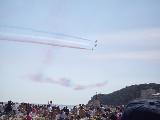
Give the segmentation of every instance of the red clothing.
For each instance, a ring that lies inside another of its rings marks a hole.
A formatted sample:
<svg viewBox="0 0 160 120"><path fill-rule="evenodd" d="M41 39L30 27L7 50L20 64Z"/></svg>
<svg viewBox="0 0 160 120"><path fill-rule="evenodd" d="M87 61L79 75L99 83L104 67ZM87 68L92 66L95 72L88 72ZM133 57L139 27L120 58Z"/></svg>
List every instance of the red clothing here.
<svg viewBox="0 0 160 120"><path fill-rule="evenodd" d="M38 113L37 112L36 108L32 108L32 112L34 113Z"/></svg>
<svg viewBox="0 0 160 120"><path fill-rule="evenodd" d="M32 117L29 115L27 115L26 118L26 120L32 120Z"/></svg>
<svg viewBox="0 0 160 120"><path fill-rule="evenodd" d="M45 110L44 115L47 117L49 114L48 110Z"/></svg>

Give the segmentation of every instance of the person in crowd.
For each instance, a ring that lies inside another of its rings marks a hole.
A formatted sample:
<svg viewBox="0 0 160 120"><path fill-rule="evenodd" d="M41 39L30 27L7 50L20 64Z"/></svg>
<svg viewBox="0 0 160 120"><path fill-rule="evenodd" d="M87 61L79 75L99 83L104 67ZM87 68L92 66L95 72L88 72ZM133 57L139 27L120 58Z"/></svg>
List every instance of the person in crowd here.
<svg viewBox="0 0 160 120"><path fill-rule="evenodd" d="M4 111L4 105L2 101L0 104L0 116L3 115Z"/></svg>
<svg viewBox="0 0 160 120"><path fill-rule="evenodd" d="M25 120L33 120L29 112L28 112L25 118Z"/></svg>

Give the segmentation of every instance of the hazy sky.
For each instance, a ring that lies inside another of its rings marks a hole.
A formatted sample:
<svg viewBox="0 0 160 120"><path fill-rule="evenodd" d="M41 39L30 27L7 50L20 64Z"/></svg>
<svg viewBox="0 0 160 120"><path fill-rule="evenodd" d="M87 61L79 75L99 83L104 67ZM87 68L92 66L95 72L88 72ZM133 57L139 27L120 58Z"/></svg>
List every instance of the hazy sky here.
<svg viewBox="0 0 160 120"><path fill-rule="evenodd" d="M31 29L39 30L70 35L77 36L93 40L98 40L98 45L95 51L55 47L23 43L10 42L4 41L0 41L0 82L0 101L6 101L11 100L21 102L46 103L50 100L57 104L77 104L82 103L86 104L91 97L97 92L106 94L130 85L132 84L149 83L151 82L160 83L160 4L160 0L135 0L133 1L125 0L48 0L0 0L0 37L4 35L13 35L20 36L24 35L36 38L44 37L47 34L37 33ZM86 41L80 41L76 39L72 39L73 42L80 42L84 44L89 43ZM53 39L57 37L49 35L49 38ZM19 28L32 28L27 30L21 29ZM62 38L66 41L65 37Z"/></svg>

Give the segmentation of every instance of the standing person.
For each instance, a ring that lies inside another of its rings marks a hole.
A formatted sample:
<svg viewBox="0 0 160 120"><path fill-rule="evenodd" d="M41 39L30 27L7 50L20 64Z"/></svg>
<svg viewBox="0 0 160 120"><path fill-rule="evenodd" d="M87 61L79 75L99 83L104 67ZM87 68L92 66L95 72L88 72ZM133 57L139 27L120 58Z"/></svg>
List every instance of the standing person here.
<svg viewBox="0 0 160 120"><path fill-rule="evenodd" d="M44 107L43 112L44 110L44 112L43 116L47 118L49 114L49 112L47 108L48 107Z"/></svg>
<svg viewBox="0 0 160 120"><path fill-rule="evenodd" d="M27 120L33 120L33 119L30 115L28 111L26 118L24 119Z"/></svg>
<svg viewBox="0 0 160 120"><path fill-rule="evenodd" d="M4 112L4 108L3 101L0 105L0 117Z"/></svg>
<svg viewBox="0 0 160 120"><path fill-rule="evenodd" d="M5 110L5 113L8 114L12 112L12 101L8 101L8 105L7 103Z"/></svg>
<svg viewBox="0 0 160 120"><path fill-rule="evenodd" d="M54 105L52 101L50 101L49 104L49 106L53 107Z"/></svg>
<svg viewBox="0 0 160 120"><path fill-rule="evenodd" d="M37 111L36 106L33 106L32 109L32 116L36 117L37 113ZM29 112L28 111L28 113L29 113Z"/></svg>
<svg viewBox="0 0 160 120"><path fill-rule="evenodd" d="M12 110L13 109L14 114L15 116L18 112L18 104L14 103L13 102Z"/></svg>
<svg viewBox="0 0 160 120"><path fill-rule="evenodd" d="M81 105L79 109L79 114L80 118L82 118L86 117L86 111L85 110Z"/></svg>
<svg viewBox="0 0 160 120"><path fill-rule="evenodd" d="M69 115L69 110L67 106L66 106L64 110L64 112L67 114L65 115Z"/></svg>
<svg viewBox="0 0 160 120"><path fill-rule="evenodd" d="M67 117L64 111L62 110L61 109L60 114L59 112L56 116L56 120L63 120Z"/></svg>

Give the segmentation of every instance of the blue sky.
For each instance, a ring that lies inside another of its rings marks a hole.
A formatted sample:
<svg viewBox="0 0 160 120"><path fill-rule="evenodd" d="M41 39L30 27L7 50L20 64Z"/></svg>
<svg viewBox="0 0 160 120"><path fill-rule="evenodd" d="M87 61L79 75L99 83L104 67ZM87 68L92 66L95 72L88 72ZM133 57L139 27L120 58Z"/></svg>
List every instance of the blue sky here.
<svg viewBox="0 0 160 120"><path fill-rule="evenodd" d="M21 29L11 28L13 26L20 28L32 28L32 29L78 36L93 40L98 40L98 47L93 51L55 47L48 46L0 41L0 74L1 78L0 91L0 101L4 101L11 100L21 102L23 101L37 103L47 103L48 100L52 100L57 104L72 104L87 103L90 98L97 92L106 94L132 84L148 83L153 82L160 83L160 11L160 0L138 0L132 1L124 0L120 1L116 0L108 1L110 0L76 0L27 0L0 0L0 39L4 34L9 36L13 34L17 36L28 36L36 38L44 37L46 34L33 32L35 31ZM30 76L34 74L44 80L50 78L58 80L63 79L67 79L70 85L52 84L48 82L35 82ZM77 90L73 89L74 84L92 86L87 89ZM105 86L96 87L95 84L104 82L107 81ZM76 39L72 39L73 42L81 42L86 45L88 41L81 41ZM52 38L56 38L56 36L46 36ZM67 40L63 36L63 40Z"/></svg>

